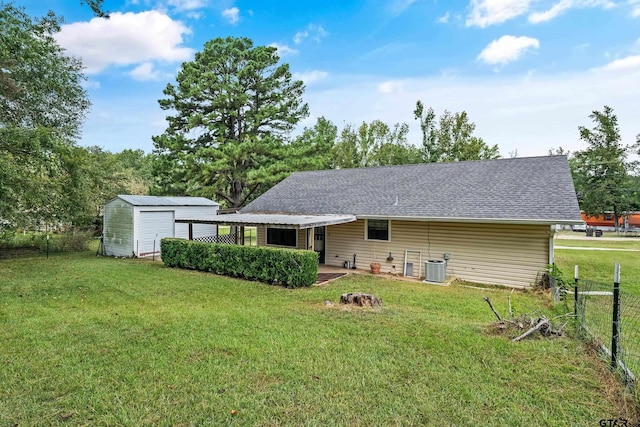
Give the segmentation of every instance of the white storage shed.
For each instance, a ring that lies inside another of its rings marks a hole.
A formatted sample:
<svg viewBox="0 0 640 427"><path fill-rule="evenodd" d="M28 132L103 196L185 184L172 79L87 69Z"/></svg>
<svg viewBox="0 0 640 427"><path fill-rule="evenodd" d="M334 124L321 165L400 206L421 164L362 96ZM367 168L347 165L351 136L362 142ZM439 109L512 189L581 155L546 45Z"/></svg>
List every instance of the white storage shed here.
<svg viewBox="0 0 640 427"><path fill-rule="evenodd" d="M192 219L207 220L217 215L219 207L218 203L203 197L170 197L126 195L119 195L105 203L103 228L104 252L107 256L141 257L160 254L160 239L167 237L189 238L188 224L181 223L175 224L176 219ZM210 224L193 224L193 238L217 235L217 226Z"/></svg>

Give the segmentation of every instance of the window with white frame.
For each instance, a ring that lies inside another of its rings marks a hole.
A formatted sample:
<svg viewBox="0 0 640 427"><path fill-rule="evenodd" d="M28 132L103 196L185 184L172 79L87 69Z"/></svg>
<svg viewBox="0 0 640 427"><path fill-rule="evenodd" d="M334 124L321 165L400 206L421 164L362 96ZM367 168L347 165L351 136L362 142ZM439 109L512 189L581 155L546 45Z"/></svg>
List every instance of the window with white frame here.
<svg viewBox="0 0 640 427"><path fill-rule="evenodd" d="M366 233L365 235L367 240L371 240L390 241L390 229L389 220L369 219L366 222Z"/></svg>

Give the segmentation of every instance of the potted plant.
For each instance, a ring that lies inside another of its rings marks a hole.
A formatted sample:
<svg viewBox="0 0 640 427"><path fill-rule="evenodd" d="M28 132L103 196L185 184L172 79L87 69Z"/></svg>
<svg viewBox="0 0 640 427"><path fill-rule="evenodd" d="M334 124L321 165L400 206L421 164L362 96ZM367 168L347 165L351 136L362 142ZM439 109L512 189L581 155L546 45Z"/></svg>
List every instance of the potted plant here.
<svg viewBox="0 0 640 427"><path fill-rule="evenodd" d="M378 274L380 273L381 265L379 262L375 261L370 264L371 272L374 274Z"/></svg>
<svg viewBox="0 0 640 427"><path fill-rule="evenodd" d="M370 265L371 272L374 274L378 274L380 273L381 265L377 260L375 243L374 245L373 250L373 258L374 260Z"/></svg>

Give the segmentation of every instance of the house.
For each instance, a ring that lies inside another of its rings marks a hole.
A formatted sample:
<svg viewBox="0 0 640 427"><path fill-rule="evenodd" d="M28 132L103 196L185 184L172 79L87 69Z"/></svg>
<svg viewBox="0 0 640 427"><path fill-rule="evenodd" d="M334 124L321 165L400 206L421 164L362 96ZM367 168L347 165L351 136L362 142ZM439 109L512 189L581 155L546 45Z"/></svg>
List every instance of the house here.
<svg viewBox="0 0 640 427"><path fill-rule="evenodd" d="M174 197L119 195L105 203L104 212L103 234L104 254L112 256L135 256L140 257L156 255L160 254L160 239L167 237L196 238L206 236L213 236L217 234L217 226L210 224L193 224L190 229L190 224L174 223L183 218L197 219L209 219L217 214L220 204L203 197Z"/></svg>
<svg viewBox="0 0 640 427"><path fill-rule="evenodd" d="M553 262L553 241L555 224L579 224L582 220L566 155L538 157L315 171L294 173L235 214L219 216L216 222L241 226L258 226L258 245L316 250L321 264L366 269L373 261L381 263L381 271L423 278L431 266L446 264L446 273L467 281L523 287L530 286L540 272Z"/></svg>

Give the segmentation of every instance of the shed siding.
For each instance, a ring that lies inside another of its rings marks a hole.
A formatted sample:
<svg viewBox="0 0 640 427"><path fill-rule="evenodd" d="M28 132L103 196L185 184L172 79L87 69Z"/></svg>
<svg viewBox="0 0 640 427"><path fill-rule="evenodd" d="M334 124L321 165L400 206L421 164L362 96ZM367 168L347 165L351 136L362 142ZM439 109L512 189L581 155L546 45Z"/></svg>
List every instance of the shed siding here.
<svg viewBox="0 0 640 427"><path fill-rule="evenodd" d="M141 210L139 216L138 229L139 239L136 243L136 252L138 256L147 256L161 253L160 243L163 238L170 237L175 237L175 213L173 210L159 211L155 210L151 211L145 210Z"/></svg>
<svg viewBox="0 0 640 427"><path fill-rule="evenodd" d="M104 239L104 248L106 255L113 256L123 256L128 257L132 255L134 249L133 244L134 239L133 222L133 206L118 198L117 198L105 204L103 233Z"/></svg>
<svg viewBox="0 0 640 427"><path fill-rule="evenodd" d="M327 227L326 252L326 264L334 266L342 266L345 260L351 260L356 253L358 269L368 269L369 264L375 260L382 263L382 272L403 273L404 250L422 251L422 264L428 259L443 259L443 253L449 253L451 257L447 266L447 274L469 281L483 283L516 286L529 286L534 282L539 271L546 267L549 257L549 226L541 225L472 224L454 223L431 223L412 221L391 221L391 242L364 240L364 219L354 222ZM423 277L425 265L414 265L416 274L419 266ZM394 259L390 262L386 260L390 252Z"/></svg>
<svg viewBox="0 0 640 427"><path fill-rule="evenodd" d="M218 206L184 206L184 207L175 207L175 219L192 219L207 220L217 215ZM212 224L193 224L193 237L195 238L216 235L216 226ZM175 237L188 239L188 224L178 223L175 226Z"/></svg>
<svg viewBox="0 0 640 427"><path fill-rule="evenodd" d="M140 232L140 212L149 212L174 211L174 219L209 219L213 216L217 215L218 206L135 206L133 209L133 218L135 226L133 243L134 247L139 246L142 239ZM215 225L209 224L193 224L193 237L211 236L216 234ZM188 239L188 224L175 224L174 233L174 237Z"/></svg>

